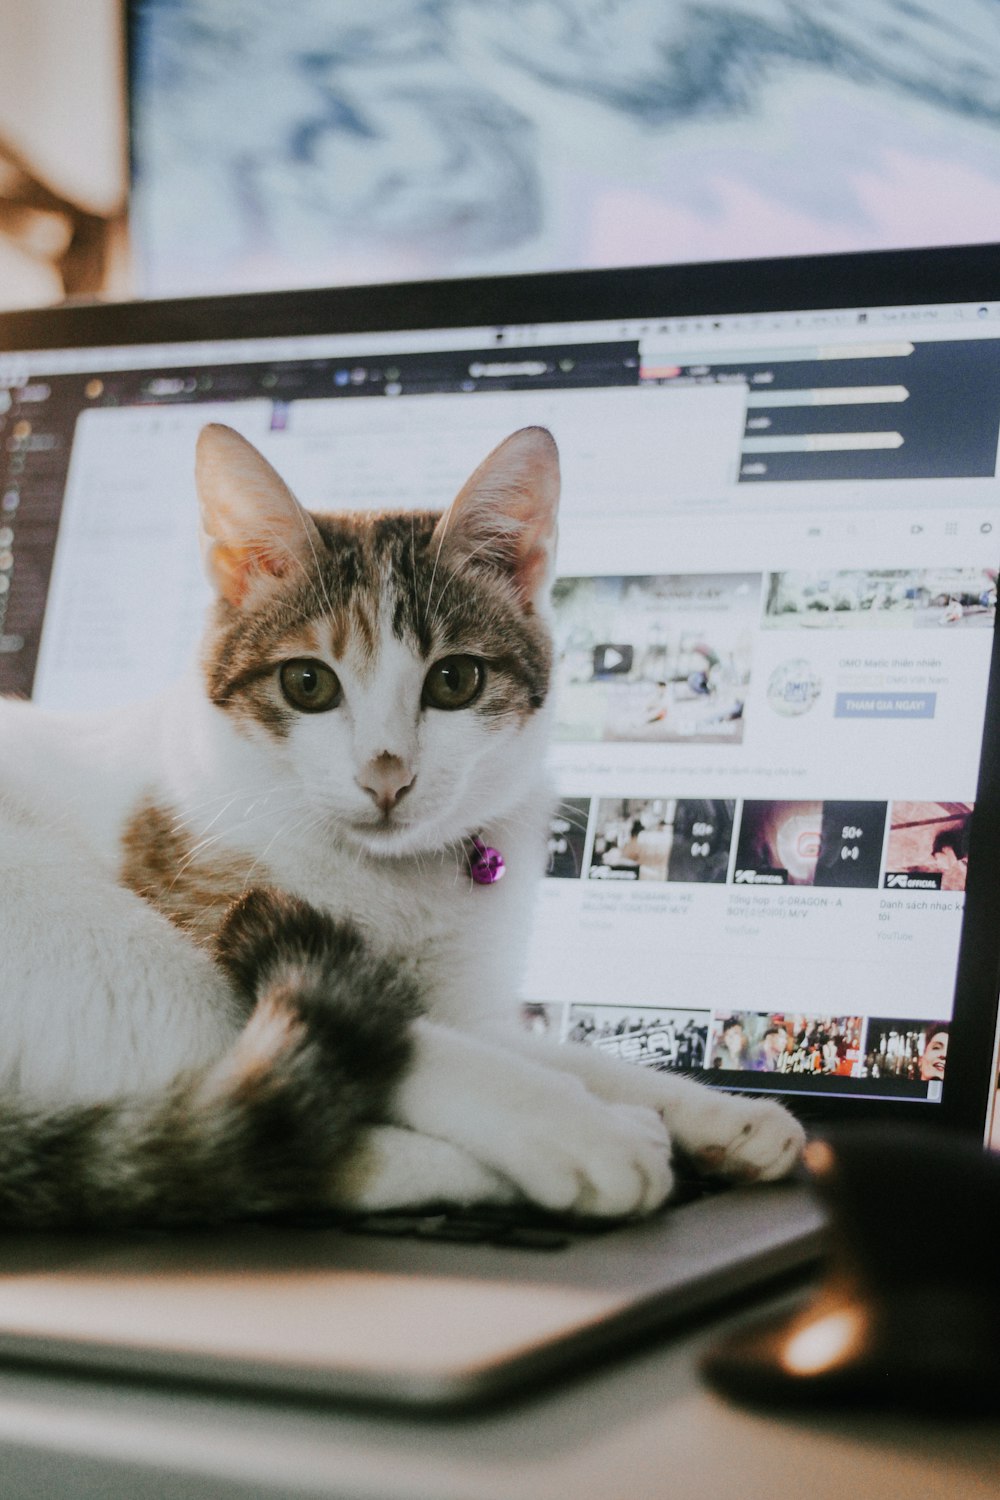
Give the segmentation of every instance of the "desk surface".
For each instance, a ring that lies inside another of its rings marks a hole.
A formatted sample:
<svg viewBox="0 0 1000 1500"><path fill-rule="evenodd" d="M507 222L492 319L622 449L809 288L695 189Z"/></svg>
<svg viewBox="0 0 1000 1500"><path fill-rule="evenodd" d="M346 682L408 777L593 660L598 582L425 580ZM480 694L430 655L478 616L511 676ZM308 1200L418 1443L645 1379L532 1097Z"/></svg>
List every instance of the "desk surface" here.
<svg viewBox="0 0 1000 1500"><path fill-rule="evenodd" d="M252 1500L323 1496L355 1500L682 1500L765 1500L803 1495L820 1500L996 1500L1000 1490L1000 1422L959 1424L880 1416L769 1416L733 1407L706 1390L697 1375L698 1353L732 1318L615 1361L541 1396L471 1417L414 1419L230 1395L0 1369L0 1489L7 1500Z"/></svg>

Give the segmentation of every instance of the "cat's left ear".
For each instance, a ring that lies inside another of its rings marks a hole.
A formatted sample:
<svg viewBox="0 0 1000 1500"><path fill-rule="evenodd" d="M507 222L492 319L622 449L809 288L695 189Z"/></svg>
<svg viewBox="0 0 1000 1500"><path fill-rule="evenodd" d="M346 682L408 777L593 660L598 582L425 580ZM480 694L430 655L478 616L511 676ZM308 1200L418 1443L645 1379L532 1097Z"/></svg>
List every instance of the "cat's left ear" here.
<svg viewBox="0 0 1000 1500"><path fill-rule="evenodd" d="M223 424L209 424L201 430L196 447L195 475L201 510L201 546L206 569L218 593L233 606L241 607L264 598L277 582L295 573L312 572L323 545L313 521L266 459L239 433Z"/></svg>
<svg viewBox="0 0 1000 1500"><path fill-rule="evenodd" d="M461 566L467 562L495 569L510 578L525 606L540 604L546 596L554 568L560 477L558 451L552 435L543 427L527 427L512 434L491 453L476 470L437 525L431 542L451 564Z"/></svg>

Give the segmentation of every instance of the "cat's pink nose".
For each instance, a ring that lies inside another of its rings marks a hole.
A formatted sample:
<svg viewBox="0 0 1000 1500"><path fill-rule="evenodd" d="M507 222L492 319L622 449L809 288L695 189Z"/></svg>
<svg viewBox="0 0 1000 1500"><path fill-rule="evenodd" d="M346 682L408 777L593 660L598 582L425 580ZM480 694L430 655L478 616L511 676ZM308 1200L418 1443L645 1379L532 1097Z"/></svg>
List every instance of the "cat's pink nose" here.
<svg viewBox="0 0 1000 1500"><path fill-rule="evenodd" d="M373 800L383 814L387 814L411 788L416 777L399 757L389 752L383 752L370 761L359 779L359 785Z"/></svg>

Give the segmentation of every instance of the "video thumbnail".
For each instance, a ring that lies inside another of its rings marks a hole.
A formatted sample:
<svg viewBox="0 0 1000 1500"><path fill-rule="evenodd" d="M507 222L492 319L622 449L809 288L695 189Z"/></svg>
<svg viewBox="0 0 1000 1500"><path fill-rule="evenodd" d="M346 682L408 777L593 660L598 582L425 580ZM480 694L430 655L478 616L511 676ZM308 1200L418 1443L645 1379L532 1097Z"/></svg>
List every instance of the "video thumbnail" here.
<svg viewBox="0 0 1000 1500"><path fill-rule="evenodd" d="M561 578L554 587L558 683L555 738L566 741L633 741L709 743L741 743L743 735L743 716L750 678L751 644L759 616L761 576L757 573Z"/></svg>
<svg viewBox="0 0 1000 1500"><path fill-rule="evenodd" d="M547 850L546 874L550 877L579 879L583 873L583 861L591 798L563 798L550 816Z"/></svg>
<svg viewBox="0 0 1000 1500"><path fill-rule="evenodd" d="M963 891L966 885L969 831L973 803L938 803L901 801L892 803L884 885L888 889Z"/></svg>
<svg viewBox="0 0 1000 1500"><path fill-rule="evenodd" d="M941 567L933 568L844 570L827 572L791 571L768 574L763 621L766 628L910 629L917 628L993 628L996 610L997 570L972 567Z"/></svg>
<svg viewBox="0 0 1000 1500"><path fill-rule="evenodd" d="M614 881L645 880L702 883L725 883L735 816L735 801L731 800L657 798L601 799L598 803L588 879Z"/></svg>
<svg viewBox="0 0 1000 1500"><path fill-rule="evenodd" d="M877 888L887 808L885 803L828 801L747 801L743 804L733 882L739 884L852 888Z"/></svg>
<svg viewBox="0 0 1000 1500"><path fill-rule="evenodd" d="M688 1009L576 1004L571 1007L567 1042L587 1044L627 1061L658 1070L687 1070L704 1067L709 1021L709 1012Z"/></svg>
<svg viewBox="0 0 1000 1500"><path fill-rule="evenodd" d="M520 1018L523 1028L534 1035L551 1037L557 1040L561 1017L561 1007L550 1003L538 1001L523 1001L520 1008Z"/></svg>
<svg viewBox="0 0 1000 1500"><path fill-rule="evenodd" d="M861 1039L864 1022L862 1017L823 1017L774 1013L721 1011L713 1015L707 1065L711 1070L835 1075L847 1077L858 1076L861 1070Z"/></svg>
<svg viewBox="0 0 1000 1500"><path fill-rule="evenodd" d="M949 1024L942 1021L928 1022L915 1019L889 1019L871 1018L865 1040L864 1075L871 1078L899 1078L930 1083L939 1082L944 1079L949 1039Z"/></svg>

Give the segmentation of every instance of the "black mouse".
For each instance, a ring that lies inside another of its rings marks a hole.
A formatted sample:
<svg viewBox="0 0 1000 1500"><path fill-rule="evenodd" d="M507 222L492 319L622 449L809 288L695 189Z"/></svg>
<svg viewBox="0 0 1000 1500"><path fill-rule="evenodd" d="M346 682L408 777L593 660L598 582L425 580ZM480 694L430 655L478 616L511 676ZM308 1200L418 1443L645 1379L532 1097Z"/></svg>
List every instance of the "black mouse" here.
<svg viewBox="0 0 1000 1500"><path fill-rule="evenodd" d="M853 1128L809 1144L805 1163L831 1215L830 1249L820 1288L801 1310L777 1322L773 1318L736 1331L709 1350L702 1372L713 1386L731 1396L763 1405L891 1406L934 1413L977 1414L1000 1411L1000 1159L967 1139L919 1128Z"/></svg>

